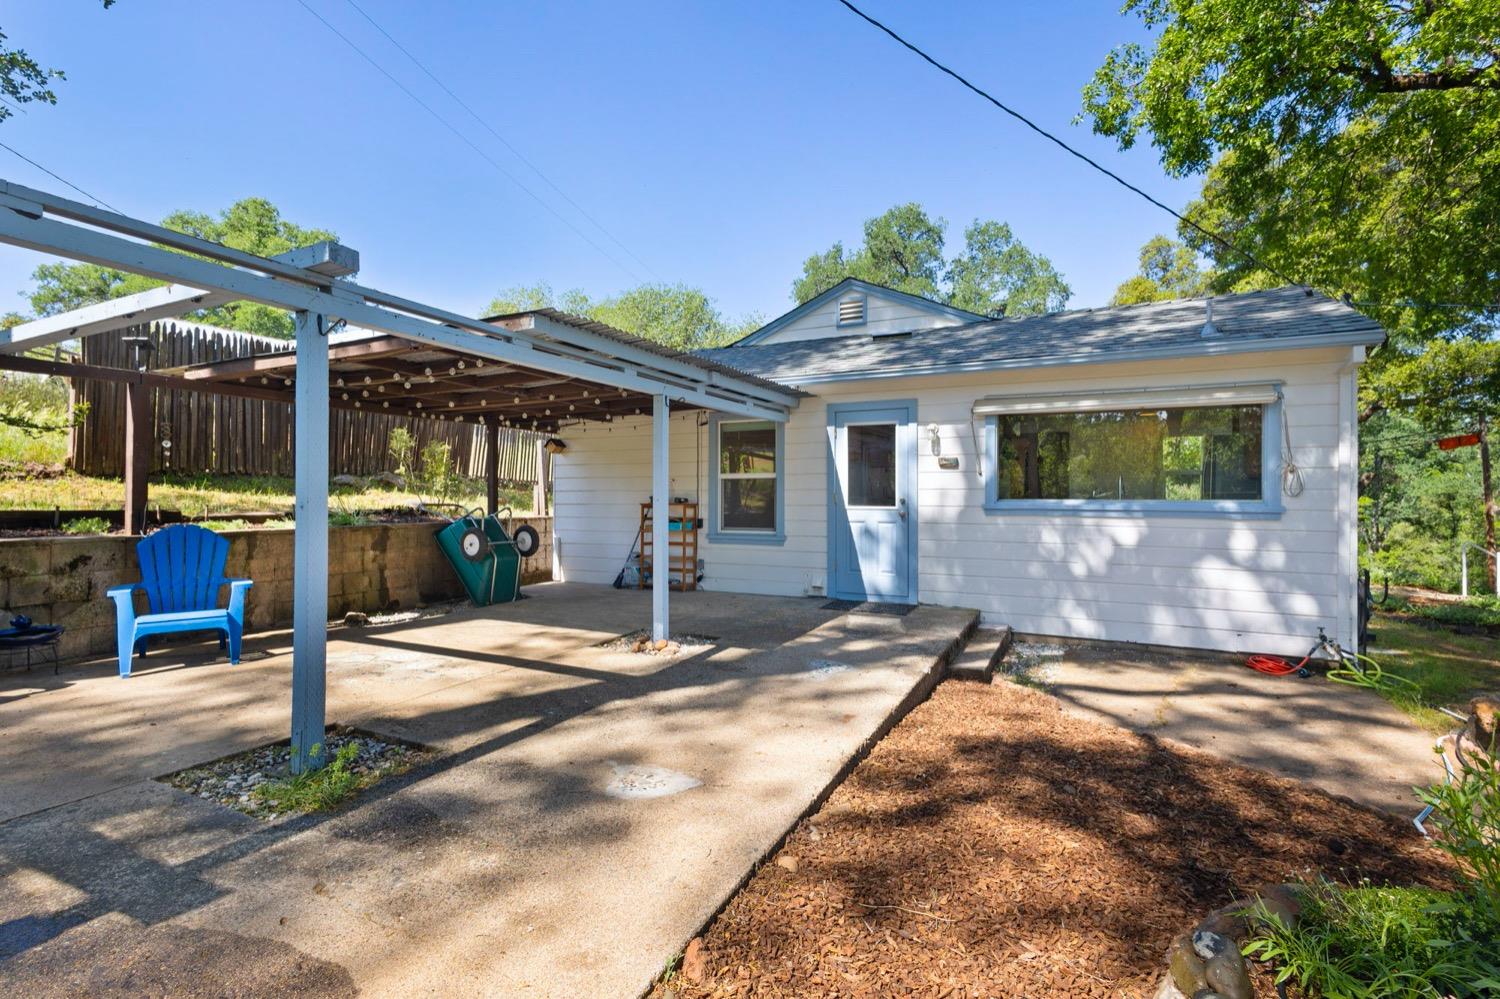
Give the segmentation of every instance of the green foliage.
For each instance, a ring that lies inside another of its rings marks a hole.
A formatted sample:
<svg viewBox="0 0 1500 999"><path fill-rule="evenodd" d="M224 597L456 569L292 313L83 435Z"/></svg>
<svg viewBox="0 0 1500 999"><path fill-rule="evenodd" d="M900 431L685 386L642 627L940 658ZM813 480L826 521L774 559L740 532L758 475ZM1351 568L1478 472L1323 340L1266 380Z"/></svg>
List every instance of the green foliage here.
<svg viewBox="0 0 1500 999"><path fill-rule="evenodd" d="M425 501L431 503L452 503L457 501L464 491L464 479L459 474L452 456L450 443L434 439L422 449L415 467L407 477L408 486Z"/></svg>
<svg viewBox="0 0 1500 999"><path fill-rule="evenodd" d="M1383 609L1389 612L1403 614L1447 625L1481 628L1500 628L1500 598L1493 595L1474 596L1461 602L1417 602L1396 600L1384 605Z"/></svg>
<svg viewBox="0 0 1500 999"><path fill-rule="evenodd" d="M1184 242L1158 234L1147 242L1140 251L1140 269L1138 274L1129 278L1118 287L1109 304L1115 306L1201 296L1210 292L1210 273L1201 267L1198 253Z"/></svg>
<svg viewBox="0 0 1500 999"><path fill-rule="evenodd" d="M545 282L530 286L519 286L503 290L489 305L486 315L499 315L548 308L583 316L675 349L686 350L718 346L738 339L761 325L761 317L752 315L736 321L725 318L701 290L681 284L643 284L614 296L595 300L580 290L572 289L557 296Z"/></svg>
<svg viewBox="0 0 1500 999"><path fill-rule="evenodd" d="M23 49L6 47L7 36L0 32L0 91L11 105L38 102L55 105L57 98L51 87L52 81L66 79L64 72L56 68L44 69ZM4 103L0 103L0 123L13 115L12 109ZM106 9L112 6L115 0L102 0L102 6Z"/></svg>
<svg viewBox="0 0 1500 999"><path fill-rule="evenodd" d="M1334 999L1436 998L1493 996L1500 988L1500 770L1490 755L1468 754L1452 781L1419 791L1421 800L1435 809L1430 820L1436 831L1434 843L1457 861L1462 886L1451 893L1423 887L1340 886L1323 880L1303 887L1301 915L1294 928L1267 916L1245 948L1247 954L1275 965L1279 982L1296 982L1305 994Z"/></svg>
<svg viewBox="0 0 1500 999"><path fill-rule="evenodd" d="M359 789L362 783L360 775L352 771L352 767L358 755L358 745L351 742L341 747L332 759L323 767L275 781L270 781L257 786L253 794L279 812L295 812L304 813L325 810L336 805ZM313 757L321 755L322 745L312 747Z"/></svg>
<svg viewBox="0 0 1500 999"><path fill-rule="evenodd" d="M84 517L72 519L62 524L62 531L67 534L74 535L89 535L110 533L112 529L110 522L101 517Z"/></svg>
<svg viewBox="0 0 1500 999"><path fill-rule="evenodd" d="M1453 328L1493 325L1481 307L1500 303L1500 270L1480 247L1493 246L1500 208L1500 7L1491 0L1318 4L1295 0L1131 0L1125 5L1153 30L1153 45L1127 44L1111 52L1084 91L1084 117L1126 149L1148 134L1169 174L1180 176L1209 171L1202 196L1189 214L1302 282L1384 305L1369 310L1389 328L1417 341ZM1267 281L1246 259L1184 228L1181 235L1219 264L1215 284L1222 290ZM1462 310L1409 308L1407 301L1466 303Z"/></svg>
<svg viewBox="0 0 1500 999"><path fill-rule="evenodd" d="M161 221L164 227L262 256L274 256L300 246L338 238L329 230L301 227L283 218L276 207L264 198L252 197L241 199L216 216L194 211L176 211ZM29 297L35 315L45 316L149 289L163 282L92 264L57 263L41 264L33 273L34 288ZM200 322L267 336L290 338L293 334L292 320L287 312L257 303L237 302L192 314Z"/></svg>
<svg viewBox="0 0 1500 999"><path fill-rule="evenodd" d="M1246 954L1275 965L1279 982L1296 982L1305 994L1334 999L1433 999L1490 995L1500 982L1490 948L1500 942L1494 923L1476 927L1469 898L1420 887L1347 887L1321 882L1304 887L1302 913L1295 929L1268 915L1260 921L1260 931L1246 944Z"/></svg>
<svg viewBox="0 0 1500 999"><path fill-rule="evenodd" d="M1476 752L1465 754L1454 779L1418 792L1420 800L1434 808L1433 823L1436 828L1435 844L1457 861L1465 887L1479 920L1495 934L1495 942L1500 945L1500 765L1492 754L1499 747L1490 745L1490 753ZM1500 948L1495 953L1500 960Z"/></svg>
<svg viewBox="0 0 1500 999"><path fill-rule="evenodd" d="M1008 224L977 219L965 229L965 248L950 262L945 263L946 219L932 219L918 203L906 203L864 222L864 242L855 250L846 250L841 242L804 260L802 276L793 282L793 297L799 304L810 300L849 276L985 315L1025 315L1056 311L1064 306L1072 292L1050 261L1018 242Z"/></svg>
<svg viewBox="0 0 1500 999"><path fill-rule="evenodd" d="M394 465L393 471L406 482L410 481L414 469L415 449L415 439L407 428L398 426L389 433L387 448Z"/></svg>

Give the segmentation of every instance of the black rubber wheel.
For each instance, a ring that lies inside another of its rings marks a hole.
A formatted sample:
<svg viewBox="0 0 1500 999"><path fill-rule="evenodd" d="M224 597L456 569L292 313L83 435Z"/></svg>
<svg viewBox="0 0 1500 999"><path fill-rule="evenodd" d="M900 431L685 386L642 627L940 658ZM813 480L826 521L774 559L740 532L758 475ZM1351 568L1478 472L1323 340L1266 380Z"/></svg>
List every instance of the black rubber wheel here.
<svg viewBox="0 0 1500 999"><path fill-rule="evenodd" d="M472 562L482 561L490 552L490 545L488 539L480 528L470 527L463 532L460 539L459 548L464 558Z"/></svg>
<svg viewBox="0 0 1500 999"><path fill-rule="evenodd" d="M521 525L514 530L513 541L519 555L524 558L534 555L540 549L540 537L538 531L530 525Z"/></svg>

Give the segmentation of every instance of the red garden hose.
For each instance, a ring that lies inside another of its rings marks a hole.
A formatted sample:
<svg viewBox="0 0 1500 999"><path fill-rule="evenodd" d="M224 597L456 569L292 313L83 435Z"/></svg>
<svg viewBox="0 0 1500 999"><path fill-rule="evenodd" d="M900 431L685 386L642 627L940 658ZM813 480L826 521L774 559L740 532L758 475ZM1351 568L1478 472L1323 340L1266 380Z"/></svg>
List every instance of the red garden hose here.
<svg viewBox="0 0 1500 999"><path fill-rule="evenodd" d="M1312 656L1306 656L1301 662L1294 664L1281 657L1259 654L1248 656L1246 664L1249 668L1264 674L1274 676L1283 676L1295 674L1304 670L1306 664Z"/></svg>

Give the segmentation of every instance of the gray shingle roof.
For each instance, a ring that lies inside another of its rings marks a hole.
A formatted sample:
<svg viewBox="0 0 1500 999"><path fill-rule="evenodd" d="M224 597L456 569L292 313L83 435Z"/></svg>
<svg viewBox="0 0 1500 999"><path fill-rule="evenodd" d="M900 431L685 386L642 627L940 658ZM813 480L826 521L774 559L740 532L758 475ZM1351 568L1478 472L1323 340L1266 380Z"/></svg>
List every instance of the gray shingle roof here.
<svg viewBox="0 0 1500 999"><path fill-rule="evenodd" d="M1205 299L1192 299L991 320L888 337L857 335L786 343L727 347L696 352L700 356L740 371L791 384L837 379L1025 367L1157 357L1234 353L1325 344L1377 344L1387 335L1378 324L1339 301L1293 287L1221 296L1212 299L1217 337L1204 338Z"/></svg>

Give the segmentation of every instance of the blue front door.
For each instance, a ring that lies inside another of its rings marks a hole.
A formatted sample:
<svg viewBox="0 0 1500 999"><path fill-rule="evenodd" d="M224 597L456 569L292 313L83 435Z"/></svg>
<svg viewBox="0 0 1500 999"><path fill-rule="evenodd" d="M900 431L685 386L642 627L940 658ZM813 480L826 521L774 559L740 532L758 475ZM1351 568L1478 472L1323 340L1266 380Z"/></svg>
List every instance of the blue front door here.
<svg viewBox="0 0 1500 999"><path fill-rule="evenodd" d="M829 406L829 440L835 481L831 483L830 552L831 595L838 598L903 603L916 602L915 402L893 402L833 404Z"/></svg>

